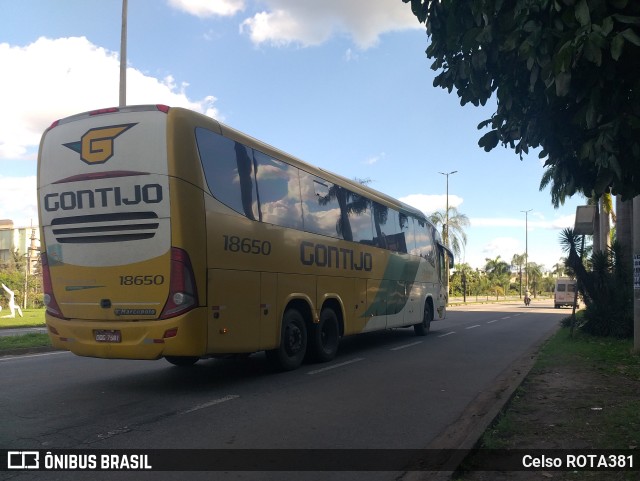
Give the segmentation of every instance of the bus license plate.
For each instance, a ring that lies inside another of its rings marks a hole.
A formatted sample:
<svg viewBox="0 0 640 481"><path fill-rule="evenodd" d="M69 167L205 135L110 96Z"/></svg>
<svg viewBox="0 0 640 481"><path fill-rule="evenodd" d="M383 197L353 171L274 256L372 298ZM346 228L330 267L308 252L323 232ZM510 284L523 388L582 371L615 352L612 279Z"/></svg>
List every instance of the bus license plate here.
<svg viewBox="0 0 640 481"><path fill-rule="evenodd" d="M96 342L117 343L121 343L121 331L117 330L95 330L94 333Z"/></svg>

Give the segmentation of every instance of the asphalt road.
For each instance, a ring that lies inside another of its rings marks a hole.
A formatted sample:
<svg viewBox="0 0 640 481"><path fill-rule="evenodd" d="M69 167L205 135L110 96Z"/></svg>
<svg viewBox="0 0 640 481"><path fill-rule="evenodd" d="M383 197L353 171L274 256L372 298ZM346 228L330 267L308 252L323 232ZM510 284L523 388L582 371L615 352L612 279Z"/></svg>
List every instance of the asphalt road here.
<svg viewBox="0 0 640 481"><path fill-rule="evenodd" d="M481 393L491 393L497 378L528 350L548 337L568 311L558 311L548 302L534 302L529 308L519 304L502 305L494 304L450 308L448 320L434 322L429 336L416 338L411 328L361 335L343 340L337 358L328 364L306 364L294 372L276 373L270 370L262 353L242 360L202 360L191 368L177 368L164 361L128 361L82 358L63 352L0 358L0 449L142 449L170 448L335 449L421 449L434 444ZM112 473L101 473L100 479L328 479L327 472L271 473L234 471L212 473L194 472L186 476L179 473ZM12 479L97 479L94 473L31 473L28 477L11 473ZM402 479L403 472L353 473L332 473L330 479Z"/></svg>

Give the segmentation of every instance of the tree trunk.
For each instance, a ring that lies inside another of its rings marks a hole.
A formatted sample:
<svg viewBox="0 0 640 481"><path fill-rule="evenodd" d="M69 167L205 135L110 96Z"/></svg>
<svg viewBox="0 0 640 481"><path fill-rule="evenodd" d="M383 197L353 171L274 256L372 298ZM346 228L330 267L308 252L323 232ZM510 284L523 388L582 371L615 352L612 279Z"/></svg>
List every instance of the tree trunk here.
<svg viewBox="0 0 640 481"><path fill-rule="evenodd" d="M602 208L602 199L600 199L595 205L594 227L593 238L593 252L594 254L603 250L602 244L601 233L601 224L603 215Z"/></svg>
<svg viewBox="0 0 640 481"><path fill-rule="evenodd" d="M632 221L633 209L633 201L622 201L619 195L616 198L616 214L617 218L616 227L616 237L621 246L623 258L624 262L631 264L633 257L633 225Z"/></svg>
<svg viewBox="0 0 640 481"><path fill-rule="evenodd" d="M599 223L600 229L600 242L601 250L606 252L610 245L610 239L611 221L610 223L611 214L604 204L604 195L600 200L600 219Z"/></svg>
<svg viewBox="0 0 640 481"><path fill-rule="evenodd" d="M634 259L633 257L634 293L634 352L640 353L640 196L637 196L633 201L633 243Z"/></svg>

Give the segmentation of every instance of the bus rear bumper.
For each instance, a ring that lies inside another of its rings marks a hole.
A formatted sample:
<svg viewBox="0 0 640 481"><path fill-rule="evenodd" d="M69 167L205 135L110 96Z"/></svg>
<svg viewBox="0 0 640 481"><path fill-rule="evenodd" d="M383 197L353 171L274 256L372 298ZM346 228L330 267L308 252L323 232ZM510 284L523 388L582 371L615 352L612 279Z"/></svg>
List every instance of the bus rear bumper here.
<svg viewBox="0 0 640 481"><path fill-rule="evenodd" d="M52 346L58 349L68 350L79 356L119 359L158 359L165 356L203 356L206 351L207 339L206 308L197 308L183 315L174 318L163 320L123 321L93 321L74 319L60 319L46 314L45 317Z"/></svg>

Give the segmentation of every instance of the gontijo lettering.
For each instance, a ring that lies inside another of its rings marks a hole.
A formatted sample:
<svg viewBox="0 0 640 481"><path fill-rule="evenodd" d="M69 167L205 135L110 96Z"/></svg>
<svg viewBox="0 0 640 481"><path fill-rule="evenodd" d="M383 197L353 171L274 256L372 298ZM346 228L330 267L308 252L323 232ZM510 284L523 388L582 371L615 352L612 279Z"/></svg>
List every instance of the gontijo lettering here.
<svg viewBox="0 0 640 481"><path fill-rule="evenodd" d="M142 203L149 204L160 203L163 199L163 190L161 185L157 184L148 184L144 185L135 185L132 190L123 192L122 187L107 187L90 190L67 191L60 193L52 193L44 196L44 209L49 212L54 212L60 210L73 210L78 209L127 205L136 205Z"/></svg>
<svg viewBox="0 0 640 481"><path fill-rule="evenodd" d="M363 252L356 252L351 249L320 244L315 244L304 240L300 245L300 259L303 265L314 265L320 267L355 270L360 271L371 271L372 267L373 259L371 254Z"/></svg>

